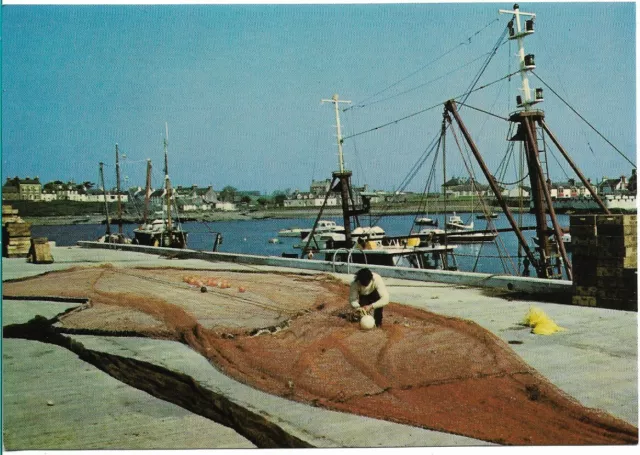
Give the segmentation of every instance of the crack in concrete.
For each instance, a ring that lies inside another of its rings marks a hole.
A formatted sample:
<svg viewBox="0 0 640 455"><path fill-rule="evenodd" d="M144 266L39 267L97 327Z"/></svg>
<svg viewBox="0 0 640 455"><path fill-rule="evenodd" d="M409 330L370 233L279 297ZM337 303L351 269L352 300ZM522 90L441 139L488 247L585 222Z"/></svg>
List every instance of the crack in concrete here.
<svg viewBox="0 0 640 455"><path fill-rule="evenodd" d="M143 361L88 349L81 343L62 334L53 324L57 321L57 317L49 319L39 315L26 323L3 326L3 337L8 338L15 338L39 341L63 347L74 353L82 360L105 372L119 381L146 392L155 397L175 404L189 411L231 428L260 448L312 448L311 444L287 432L279 426L259 415L233 402L223 395L214 392L202 386L190 376Z"/></svg>

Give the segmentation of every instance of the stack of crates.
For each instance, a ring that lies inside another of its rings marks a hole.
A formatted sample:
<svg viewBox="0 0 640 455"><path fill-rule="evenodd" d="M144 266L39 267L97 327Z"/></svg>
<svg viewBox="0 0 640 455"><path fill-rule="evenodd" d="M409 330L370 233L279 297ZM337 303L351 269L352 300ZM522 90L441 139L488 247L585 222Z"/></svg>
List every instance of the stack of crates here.
<svg viewBox="0 0 640 455"><path fill-rule="evenodd" d="M570 230L571 234L574 295L572 299L572 304L632 311L637 311L637 215L581 215L571 217Z"/></svg>
<svg viewBox="0 0 640 455"><path fill-rule="evenodd" d="M2 205L2 234L3 256L9 258L14 258L27 257L31 246L31 225L18 216L18 210L9 205Z"/></svg>

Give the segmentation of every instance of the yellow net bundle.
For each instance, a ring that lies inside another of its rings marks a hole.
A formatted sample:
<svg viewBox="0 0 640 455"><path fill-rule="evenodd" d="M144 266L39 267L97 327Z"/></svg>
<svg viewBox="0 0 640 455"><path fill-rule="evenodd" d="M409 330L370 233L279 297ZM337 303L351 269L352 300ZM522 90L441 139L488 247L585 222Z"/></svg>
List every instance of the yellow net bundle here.
<svg viewBox="0 0 640 455"><path fill-rule="evenodd" d="M524 324L533 328L532 332L535 334L550 335L556 332L566 330L559 326L541 310L535 307L530 307L528 312L522 324Z"/></svg>

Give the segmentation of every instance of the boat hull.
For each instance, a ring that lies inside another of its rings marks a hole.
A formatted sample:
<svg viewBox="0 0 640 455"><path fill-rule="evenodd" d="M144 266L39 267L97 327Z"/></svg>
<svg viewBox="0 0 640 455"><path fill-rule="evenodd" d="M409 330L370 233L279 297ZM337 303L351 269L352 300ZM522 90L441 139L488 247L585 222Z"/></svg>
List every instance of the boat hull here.
<svg viewBox="0 0 640 455"><path fill-rule="evenodd" d="M177 248L187 248L187 240L188 234L183 231L148 231L139 229L135 229L133 243L146 246Z"/></svg>

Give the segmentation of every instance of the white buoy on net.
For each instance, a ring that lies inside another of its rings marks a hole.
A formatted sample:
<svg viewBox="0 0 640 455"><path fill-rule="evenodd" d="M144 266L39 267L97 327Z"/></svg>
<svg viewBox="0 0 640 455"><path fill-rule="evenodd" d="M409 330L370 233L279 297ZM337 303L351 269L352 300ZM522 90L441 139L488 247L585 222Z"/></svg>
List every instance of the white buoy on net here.
<svg viewBox="0 0 640 455"><path fill-rule="evenodd" d="M360 310L362 314L360 321L360 327L365 330L369 330L375 327L375 321L373 316L369 314L363 309Z"/></svg>

